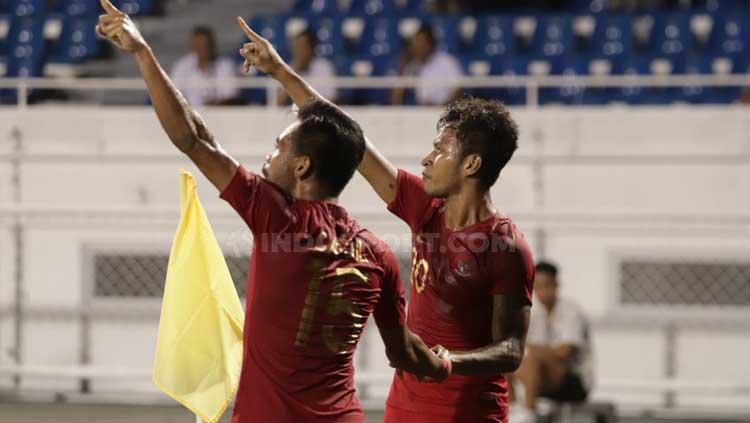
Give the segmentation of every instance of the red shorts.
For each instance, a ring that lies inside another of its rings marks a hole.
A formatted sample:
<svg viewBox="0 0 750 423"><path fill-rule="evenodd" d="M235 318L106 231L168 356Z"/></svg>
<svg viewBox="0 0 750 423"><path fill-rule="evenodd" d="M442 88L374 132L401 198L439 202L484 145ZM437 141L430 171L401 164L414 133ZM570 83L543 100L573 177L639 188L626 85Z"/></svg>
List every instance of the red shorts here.
<svg viewBox="0 0 750 423"><path fill-rule="evenodd" d="M434 415L403 410L386 405L383 423L508 423L507 419L505 420L499 417L468 415Z"/></svg>

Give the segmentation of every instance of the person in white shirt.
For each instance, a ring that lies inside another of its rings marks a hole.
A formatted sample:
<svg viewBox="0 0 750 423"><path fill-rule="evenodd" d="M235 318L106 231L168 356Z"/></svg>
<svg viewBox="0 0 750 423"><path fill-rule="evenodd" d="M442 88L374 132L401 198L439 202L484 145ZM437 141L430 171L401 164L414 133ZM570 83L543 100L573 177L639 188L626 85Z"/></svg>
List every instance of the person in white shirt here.
<svg viewBox="0 0 750 423"><path fill-rule="evenodd" d="M536 266L534 289L536 300L532 309L529 329L527 334L525 355L519 368L513 375L523 384L524 394L522 407L516 406L512 411L517 422L535 422L534 411L538 397L544 397L563 402L582 402L586 400L593 381L589 324L580 307L573 302L558 296L558 271L556 266L547 262L539 262Z"/></svg>
<svg viewBox="0 0 750 423"><path fill-rule="evenodd" d="M403 76L415 76L425 83L418 84L415 90L416 103L422 105L444 105L458 98L461 94L461 88L455 84L443 83L437 85L431 84L430 80L442 80L462 77L463 73L459 62L454 56L437 48L437 41L430 25L424 23L412 38L402 60L401 68L399 73ZM391 94L391 104L399 105L404 103L405 92L404 88L395 88Z"/></svg>
<svg viewBox="0 0 750 423"><path fill-rule="evenodd" d="M336 88L332 80L336 75L335 67L330 61L325 58L317 56L315 52L318 41L315 32L310 28L299 33L292 39L291 48L292 57L291 66L300 76L311 84L321 96L335 102L336 96ZM290 100L285 90L280 90L277 99L278 105L285 105L290 104Z"/></svg>
<svg viewBox="0 0 750 423"><path fill-rule="evenodd" d="M172 68L171 76L175 85L183 94L189 104L195 107L206 105L217 105L236 104L239 92L234 82L237 72L235 64L228 58L221 58L217 56L214 34L210 28L203 26L198 26L193 29L191 37L191 48L192 52L179 59Z"/></svg>

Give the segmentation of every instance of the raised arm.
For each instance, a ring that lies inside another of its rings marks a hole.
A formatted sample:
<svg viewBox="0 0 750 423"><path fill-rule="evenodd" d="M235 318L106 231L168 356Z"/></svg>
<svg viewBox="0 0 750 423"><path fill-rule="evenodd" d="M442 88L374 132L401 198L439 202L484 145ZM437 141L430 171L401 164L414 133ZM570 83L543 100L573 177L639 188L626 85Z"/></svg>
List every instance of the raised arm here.
<svg viewBox="0 0 750 423"><path fill-rule="evenodd" d="M247 73L253 65L275 79L280 83L296 105L300 106L312 98L326 100L305 81L287 64L283 61L269 41L254 32L241 17L237 17L238 23L249 40L240 50L240 54L246 59L242 69ZM397 170L383 155L379 153L371 141L367 138L367 148L358 170L370 184L379 196L388 204L392 202L396 194Z"/></svg>
<svg viewBox="0 0 750 423"><path fill-rule="evenodd" d="M520 365L523 358L526 334L528 329L530 312L530 307L520 299L515 296L501 295L494 295L492 331L493 343L485 347L476 350L464 352L451 352L440 346L432 348L440 357L449 358L452 364L454 374L469 375L490 375L514 372Z"/></svg>
<svg viewBox="0 0 750 423"><path fill-rule="evenodd" d="M173 144L193 161L201 171L219 190L223 190L230 182L238 166L237 162L222 150L206 126L204 121L187 103L156 59L150 47L146 42L133 22L126 14L121 12L108 0L100 0L106 14L99 17L99 22L96 29L99 34L105 37L120 50L133 54L146 84L154 108L161 124Z"/></svg>

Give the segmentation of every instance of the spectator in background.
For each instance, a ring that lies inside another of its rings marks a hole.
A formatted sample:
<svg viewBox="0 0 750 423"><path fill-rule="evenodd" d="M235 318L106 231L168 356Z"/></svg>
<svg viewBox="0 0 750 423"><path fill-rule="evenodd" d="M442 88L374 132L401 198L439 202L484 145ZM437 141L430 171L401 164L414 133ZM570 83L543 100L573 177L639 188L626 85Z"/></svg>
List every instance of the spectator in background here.
<svg viewBox="0 0 750 423"><path fill-rule="evenodd" d="M426 82L432 79L447 79L463 77L463 73L458 60L447 52L440 51L437 47L437 41L430 25L424 23L411 39L400 64L399 74L403 76L414 76ZM417 86L415 91L416 103L422 105L444 105L458 98L461 94L461 88L451 84L432 85L424 83ZM395 88L391 94L391 103L395 105L404 104L405 88Z"/></svg>
<svg viewBox="0 0 750 423"><path fill-rule="evenodd" d="M536 266L534 289L536 300L532 308L530 326L527 334L525 355L520 367L514 374L514 379L520 380L524 388L523 405L516 404L511 409L512 416L510 421L520 423L534 422L536 401L540 396L563 402L581 402L586 400L592 383L592 364L588 322L579 306L571 301L558 297L558 271L555 265L547 262L539 262ZM513 397L519 397L515 391Z"/></svg>
<svg viewBox="0 0 750 423"><path fill-rule="evenodd" d="M291 47L292 53L291 67L304 79L309 81L310 83L321 96L335 102L336 96L336 88L332 82L325 83L335 77L336 73L333 64L325 58L316 56L315 50L317 45L317 37L314 31L308 29L298 34L293 38ZM277 99L278 105L285 105L291 102L285 90L280 90Z"/></svg>
<svg viewBox="0 0 750 423"><path fill-rule="evenodd" d="M216 46L214 34L210 28L203 26L198 26L193 29L191 37L191 53L180 58L172 68L171 76L177 88L182 92L189 104L195 107L206 105L217 105L236 104L239 92L233 80L237 76L235 64L229 58L218 58L216 51ZM207 85L196 85L196 83Z"/></svg>

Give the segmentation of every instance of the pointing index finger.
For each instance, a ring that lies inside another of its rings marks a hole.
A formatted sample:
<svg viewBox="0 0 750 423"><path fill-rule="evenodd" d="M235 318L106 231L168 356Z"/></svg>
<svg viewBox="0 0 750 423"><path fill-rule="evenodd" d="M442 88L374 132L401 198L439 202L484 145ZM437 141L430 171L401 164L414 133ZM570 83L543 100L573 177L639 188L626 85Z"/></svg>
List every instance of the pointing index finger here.
<svg viewBox="0 0 750 423"><path fill-rule="evenodd" d="M259 43L264 39L256 33L250 28L242 17L237 17L238 23L245 34L249 39L257 43ZM101 0L104 1L106 0Z"/></svg>
<svg viewBox="0 0 750 423"><path fill-rule="evenodd" d="M121 13L111 2L110 0L100 0L101 5L102 7L109 15L113 15Z"/></svg>

